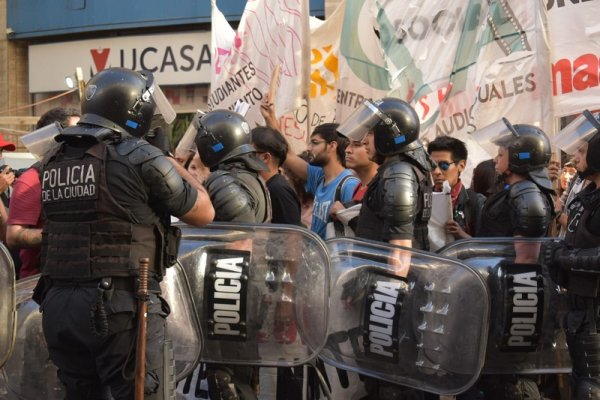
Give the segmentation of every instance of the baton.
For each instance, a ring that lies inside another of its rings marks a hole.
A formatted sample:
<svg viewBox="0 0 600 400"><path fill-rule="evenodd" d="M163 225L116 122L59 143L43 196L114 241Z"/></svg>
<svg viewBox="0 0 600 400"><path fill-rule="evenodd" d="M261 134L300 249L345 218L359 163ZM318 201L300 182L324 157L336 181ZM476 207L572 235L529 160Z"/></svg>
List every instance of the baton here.
<svg viewBox="0 0 600 400"><path fill-rule="evenodd" d="M138 326L136 352L135 390L135 400L144 400L145 365L147 324L148 279L149 258L139 258L139 285L137 293L138 301Z"/></svg>

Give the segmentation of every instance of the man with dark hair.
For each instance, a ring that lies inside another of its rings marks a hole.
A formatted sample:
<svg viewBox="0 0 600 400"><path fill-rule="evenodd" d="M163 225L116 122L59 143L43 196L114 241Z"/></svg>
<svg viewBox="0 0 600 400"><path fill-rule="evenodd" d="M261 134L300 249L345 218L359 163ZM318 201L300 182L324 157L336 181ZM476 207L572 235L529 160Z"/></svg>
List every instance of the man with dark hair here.
<svg viewBox="0 0 600 400"><path fill-rule="evenodd" d="M455 138L448 136L440 136L428 144L428 152L436 165L432 172L435 192L442 192L444 181L448 181L451 188L451 196L453 215L453 220L447 222L446 230L457 239L472 237L476 230L483 205L486 198L470 189L465 188L461 181L460 176L466 166L468 152L465 143Z"/></svg>
<svg viewBox="0 0 600 400"><path fill-rule="evenodd" d="M38 121L35 128L36 130L55 122L57 122L64 128L75 125L79 121L80 113L76 110L72 108L67 108L57 107L51 109L42 115Z"/></svg>
<svg viewBox="0 0 600 400"><path fill-rule="evenodd" d="M286 160L288 149L288 145L286 141L280 133L268 127L257 127L252 130L252 142L259 156L267 166L269 170L260 171L260 175L265 181L271 197L272 213L271 223L275 223L301 225L300 210L300 204L297 196L293 188L284 176L279 173L279 169Z"/></svg>
<svg viewBox="0 0 600 400"><path fill-rule="evenodd" d="M311 155L310 164L298 157L289 146L284 164L286 168L304 182L307 192L314 194L314 198L311 230L318 234L323 240L326 236L326 224L331 221L330 210L331 206L337 201L346 202L351 200L356 186L361 182L353 176L352 172L344 167L345 149L349 142L347 138L337 132L338 123L326 123L315 127L308 144L308 150ZM275 116L274 105L266 99L261 106L261 112L268 125L276 130L278 129L278 122Z"/></svg>
<svg viewBox="0 0 600 400"><path fill-rule="evenodd" d="M21 265L19 272L20 279L39 273L40 252L43 226L41 196L42 198L42 190L39 173L41 164L37 162L17 179L13 187L13 192L11 198L11 206L8 220L7 233L7 244L14 249L19 249L19 254ZM64 128L76 125L80 117L79 113L74 109L67 109L58 107L51 109L42 115L36 125L36 130L57 122Z"/></svg>

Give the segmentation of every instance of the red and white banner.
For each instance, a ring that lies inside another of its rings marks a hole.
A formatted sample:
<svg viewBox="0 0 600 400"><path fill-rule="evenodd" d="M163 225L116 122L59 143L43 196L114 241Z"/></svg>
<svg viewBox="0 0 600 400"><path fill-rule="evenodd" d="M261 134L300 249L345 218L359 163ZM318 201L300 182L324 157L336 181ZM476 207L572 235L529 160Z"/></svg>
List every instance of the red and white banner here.
<svg viewBox="0 0 600 400"><path fill-rule="evenodd" d="M594 110L599 108L600 102L599 58L600 54L600 1L581 1L577 2L556 0L548 0L548 29L550 33L550 37L552 60L551 70L552 76L552 91L555 102L555 116L559 117L575 114L587 109Z"/></svg>

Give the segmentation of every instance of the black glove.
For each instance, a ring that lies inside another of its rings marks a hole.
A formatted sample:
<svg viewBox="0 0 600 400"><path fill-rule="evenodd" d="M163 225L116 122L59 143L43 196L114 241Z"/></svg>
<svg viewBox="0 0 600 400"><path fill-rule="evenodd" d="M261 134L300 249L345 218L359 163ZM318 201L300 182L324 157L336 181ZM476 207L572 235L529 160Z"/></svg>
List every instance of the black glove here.
<svg viewBox="0 0 600 400"><path fill-rule="evenodd" d="M166 156L172 156L171 146L170 145L169 138L166 132L161 126L155 128L148 133L145 138L150 144L156 147L163 152Z"/></svg>
<svg viewBox="0 0 600 400"><path fill-rule="evenodd" d="M550 268L558 267L557 259L565 253L569 248L564 241L560 240L556 240L550 242L544 243L541 252L541 259L542 263L546 265Z"/></svg>

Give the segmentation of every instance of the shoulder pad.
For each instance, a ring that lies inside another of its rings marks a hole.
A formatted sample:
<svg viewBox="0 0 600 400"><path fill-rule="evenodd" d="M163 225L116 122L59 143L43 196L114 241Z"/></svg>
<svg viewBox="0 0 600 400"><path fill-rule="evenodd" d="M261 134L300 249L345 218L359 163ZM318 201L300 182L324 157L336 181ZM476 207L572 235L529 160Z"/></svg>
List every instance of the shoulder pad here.
<svg viewBox="0 0 600 400"><path fill-rule="evenodd" d="M509 203L516 219L515 221L516 233L531 237L540 237L545 235L550 222L551 209L547 199L536 184L528 180L524 180L512 185L509 191Z"/></svg>
<svg viewBox="0 0 600 400"><path fill-rule="evenodd" d="M164 154L161 151L143 139L135 139L126 139L114 145L117 153L122 156L127 156L127 157L131 164L136 165L140 164Z"/></svg>
<svg viewBox="0 0 600 400"><path fill-rule="evenodd" d="M509 191L510 198L514 198L520 195L525 193L536 192L541 193L539 187L533 182L527 179L518 182L511 185Z"/></svg>
<svg viewBox="0 0 600 400"><path fill-rule="evenodd" d="M91 125L82 124L82 125L76 124L78 125L71 126L64 129L61 132L57 137L57 141L66 138L64 137L85 136L93 137L100 141L105 139L109 137L115 137L119 135L119 134L109 129L102 127Z"/></svg>
<svg viewBox="0 0 600 400"><path fill-rule="evenodd" d="M412 178L414 176L413 169L412 165L408 162L398 161L400 162L395 162L388 165L384 170L382 176L384 179L393 177L397 177L401 175L406 175Z"/></svg>
<svg viewBox="0 0 600 400"><path fill-rule="evenodd" d="M254 211L254 204L251 197L247 191L243 188L235 177L227 171L218 170L211 173L204 183L212 202L215 210L215 221L232 222L257 223Z"/></svg>

